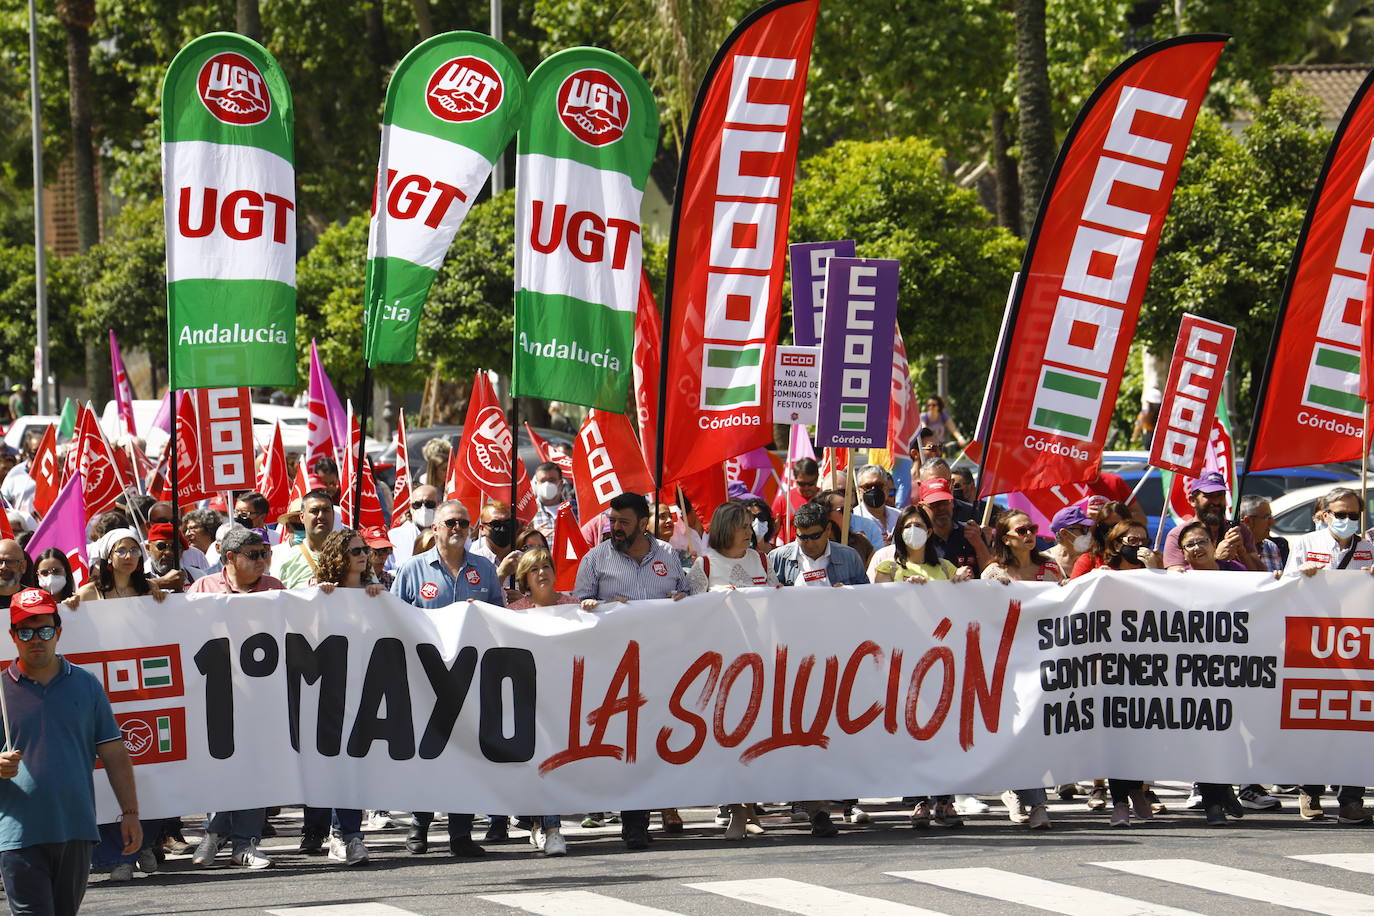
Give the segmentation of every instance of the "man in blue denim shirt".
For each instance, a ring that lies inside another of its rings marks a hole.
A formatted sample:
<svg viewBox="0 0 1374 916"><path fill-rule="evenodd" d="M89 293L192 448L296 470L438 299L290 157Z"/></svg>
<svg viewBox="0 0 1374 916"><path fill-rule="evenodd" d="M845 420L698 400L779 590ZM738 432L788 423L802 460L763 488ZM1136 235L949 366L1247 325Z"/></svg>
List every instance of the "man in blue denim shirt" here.
<svg viewBox="0 0 1374 916"><path fill-rule="evenodd" d="M466 549L471 524L468 510L460 501L448 500L437 506L433 527L436 539L434 548L409 558L398 570L391 591L409 604L426 609L440 609L461 601L478 600L504 607L505 598L495 567L487 560L474 555ZM485 855L485 849L471 839L472 813L450 813L447 818L451 853L456 856L477 857ZM414 823L404 844L413 855L428 852L427 833L433 818L433 812L414 812Z"/></svg>
<svg viewBox="0 0 1374 916"><path fill-rule="evenodd" d="M829 513L827 507L812 501L798 508L794 517L797 540L770 551L768 558L771 569L783 585L829 586L868 584L869 580L857 550L829 540Z"/></svg>

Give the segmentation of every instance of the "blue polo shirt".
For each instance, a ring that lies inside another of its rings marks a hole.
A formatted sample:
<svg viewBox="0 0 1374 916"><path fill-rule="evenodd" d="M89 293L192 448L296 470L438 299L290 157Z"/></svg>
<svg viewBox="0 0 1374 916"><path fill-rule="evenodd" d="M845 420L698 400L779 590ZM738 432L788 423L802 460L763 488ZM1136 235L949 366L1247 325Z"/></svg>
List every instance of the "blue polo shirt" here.
<svg viewBox="0 0 1374 916"><path fill-rule="evenodd" d="M22 673L16 662L0 675L0 687L5 693L14 747L23 754L16 778L0 780L0 851L74 840L98 841L93 773L97 744L123 739L102 684L92 675L62 658L60 671L45 687Z"/></svg>
<svg viewBox="0 0 1374 916"><path fill-rule="evenodd" d="M454 577L434 547L405 561L397 572L391 589L392 593L413 606L429 609L442 608L459 601L478 600L505 607L505 594L499 583L495 567L487 560L466 549L464 562Z"/></svg>

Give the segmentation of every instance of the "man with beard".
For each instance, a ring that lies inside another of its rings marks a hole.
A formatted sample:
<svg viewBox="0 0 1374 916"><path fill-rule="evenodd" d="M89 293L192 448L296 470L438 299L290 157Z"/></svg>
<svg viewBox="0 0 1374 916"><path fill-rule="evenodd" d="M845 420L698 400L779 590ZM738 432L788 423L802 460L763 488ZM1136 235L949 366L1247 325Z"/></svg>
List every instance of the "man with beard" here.
<svg viewBox="0 0 1374 916"><path fill-rule="evenodd" d="M272 575L282 581L288 589L306 586L315 583L316 560L315 556L334 527L335 510L333 500L326 489L315 489L305 494L301 501L301 520L305 527L305 539L299 544L284 542L272 550Z"/></svg>
<svg viewBox="0 0 1374 916"><path fill-rule="evenodd" d="M149 526L145 545L147 557L144 572L151 579L155 580L160 588L171 592L180 593L196 579L205 574L205 570L193 569L183 563L180 569L174 567L173 538L178 536L170 523L160 522Z"/></svg>
<svg viewBox="0 0 1374 916"><path fill-rule="evenodd" d="M0 607L9 607L12 597L25 587L32 587L37 584L30 574L31 564L27 554L17 541L12 539L0 540Z"/></svg>
<svg viewBox="0 0 1374 916"><path fill-rule="evenodd" d="M979 571L991 561L991 556L978 525L972 519L960 525L955 523L955 503L947 478L938 476L927 477L924 468L919 493L919 504L925 507L932 520L930 540L940 556L958 567L967 566Z"/></svg>
<svg viewBox="0 0 1374 916"><path fill-rule="evenodd" d="M1227 520L1225 506L1227 484L1222 475L1215 471L1205 473L1189 486L1188 499L1195 510L1195 517L1207 526L1215 548L1215 558L1219 561L1237 561L1250 570L1264 571L1266 567L1256 552L1254 537L1249 528ZM1166 535L1163 553L1164 566L1169 570L1182 571L1188 568L1187 560L1179 543L1179 532L1194 518L1185 518Z"/></svg>
<svg viewBox="0 0 1374 916"><path fill-rule="evenodd" d="M410 558L398 569L391 592L413 606L428 609L444 608L459 602L478 600L504 607L506 602L495 569L489 561L466 549L470 523L468 509L458 500L448 500L438 506L432 528L436 538L434 547ZM485 856L485 849L471 839L472 813L448 813L448 830L451 855L466 857ZM428 852L428 829L433 819L433 812L415 812L412 827L405 842L406 849L414 855Z"/></svg>
<svg viewBox="0 0 1374 916"><path fill-rule="evenodd" d="M681 599L689 590L686 574L672 546L648 534L649 508L646 498L638 493L623 493L610 500L608 515L610 538L593 547L583 558L577 573L573 594L587 610L598 602L617 602L661 598ZM649 812L645 810L622 811L622 837L628 849L639 850L647 848L649 841Z"/></svg>
<svg viewBox="0 0 1374 916"><path fill-rule="evenodd" d="M393 545L393 566L396 570L413 555L415 542L425 532L430 530L434 522L436 510L443 497L437 487L429 485L420 485L413 489L408 509L409 515L407 520L398 524L387 533L387 538ZM397 506L395 515L400 518L406 507Z"/></svg>

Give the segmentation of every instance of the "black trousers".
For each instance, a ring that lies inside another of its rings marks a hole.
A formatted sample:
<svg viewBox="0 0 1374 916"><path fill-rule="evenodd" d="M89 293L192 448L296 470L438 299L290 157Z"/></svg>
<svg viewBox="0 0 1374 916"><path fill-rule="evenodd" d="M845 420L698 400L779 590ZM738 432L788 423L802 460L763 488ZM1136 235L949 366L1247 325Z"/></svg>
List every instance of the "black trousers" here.
<svg viewBox="0 0 1374 916"><path fill-rule="evenodd" d="M12 916L75 916L84 897L90 872L92 843L85 840L73 840L61 843L43 844L0 852L0 873Z"/></svg>

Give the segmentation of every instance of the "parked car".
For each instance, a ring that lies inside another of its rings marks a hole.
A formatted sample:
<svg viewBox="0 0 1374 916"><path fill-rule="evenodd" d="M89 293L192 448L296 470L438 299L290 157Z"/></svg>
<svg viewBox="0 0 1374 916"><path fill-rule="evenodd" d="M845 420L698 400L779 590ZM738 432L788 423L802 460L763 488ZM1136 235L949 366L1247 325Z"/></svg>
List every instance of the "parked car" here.
<svg viewBox="0 0 1374 916"><path fill-rule="evenodd" d="M1316 501L1332 489L1335 483L1322 483L1294 490L1271 499L1270 503L1273 519L1271 531L1273 535L1291 538L1312 532L1316 526L1313 518ZM1358 478L1347 482L1350 487L1358 492L1359 484Z"/></svg>
<svg viewBox="0 0 1374 916"><path fill-rule="evenodd" d="M55 415L24 415L15 420L4 434L4 444L18 450L28 429L60 424L60 417Z"/></svg>

